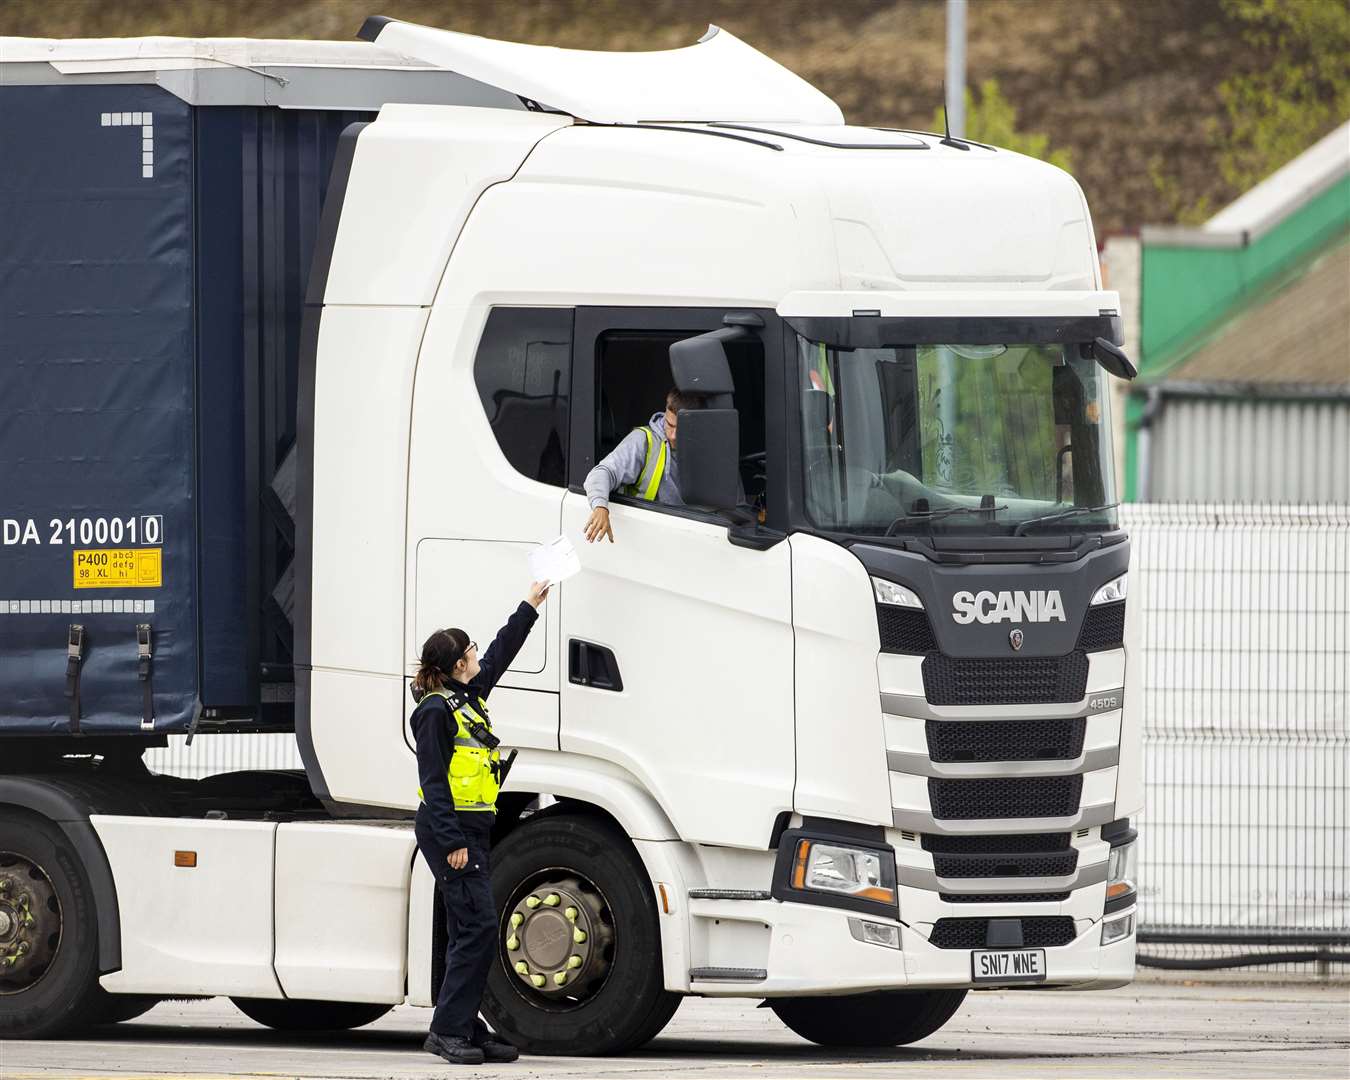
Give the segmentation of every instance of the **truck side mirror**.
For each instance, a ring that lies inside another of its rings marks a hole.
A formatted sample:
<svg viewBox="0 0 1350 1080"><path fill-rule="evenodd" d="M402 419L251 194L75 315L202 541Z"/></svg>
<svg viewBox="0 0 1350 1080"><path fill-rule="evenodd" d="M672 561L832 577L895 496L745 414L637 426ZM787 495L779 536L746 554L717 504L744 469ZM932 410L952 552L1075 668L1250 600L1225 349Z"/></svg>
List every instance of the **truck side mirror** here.
<svg viewBox="0 0 1350 1080"><path fill-rule="evenodd" d="M688 505L727 511L734 510L738 505L739 419L736 409L702 409L698 410L681 410L678 416L678 437L676 450L680 471L680 489L683 500Z"/></svg>
<svg viewBox="0 0 1350 1080"><path fill-rule="evenodd" d="M724 344L725 340L738 340L746 333L740 327L730 327L674 342L669 348L672 373L676 387L681 391L701 395L709 399L709 404L721 406L724 402L718 399L725 395L728 402L735 389Z"/></svg>

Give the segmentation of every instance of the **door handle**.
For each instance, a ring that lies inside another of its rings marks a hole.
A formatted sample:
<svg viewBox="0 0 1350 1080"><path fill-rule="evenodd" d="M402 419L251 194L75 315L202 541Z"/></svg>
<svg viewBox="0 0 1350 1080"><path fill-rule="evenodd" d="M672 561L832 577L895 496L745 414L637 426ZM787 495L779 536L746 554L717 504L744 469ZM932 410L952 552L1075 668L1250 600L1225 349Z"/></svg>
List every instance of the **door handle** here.
<svg viewBox="0 0 1350 1080"><path fill-rule="evenodd" d="M577 639L569 639L569 681L575 684L603 690L622 691L623 685L616 657L610 648Z"/></svg>

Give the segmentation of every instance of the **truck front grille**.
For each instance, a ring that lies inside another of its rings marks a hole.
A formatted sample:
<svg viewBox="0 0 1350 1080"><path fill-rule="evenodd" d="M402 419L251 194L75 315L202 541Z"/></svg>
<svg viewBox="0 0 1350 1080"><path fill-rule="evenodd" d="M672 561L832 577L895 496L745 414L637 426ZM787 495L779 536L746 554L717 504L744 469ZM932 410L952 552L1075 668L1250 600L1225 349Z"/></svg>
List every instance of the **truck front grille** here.
<svg viewBox="0 0 1350 1080"><path fill-rule="evenodd" d="M943 918L935 923L929 940L932 945L945 949L977 949L986 947L989 918ZM1023 948L1043 948L1063 946L1073 941L1075 936L1074 919L1068 916L1041 916L1021 919Z"/></svg>
<svg viewBox="0 0 1350 1080"><path fill-rule="evenodd" d="M1071 817L1078 813L1083 781L1082 774L1069 776L960 779L928 778L928 789L934 818L963 820L982 819Z"/></svg>
<svg viewBox="0 0 1350 1080"><path fill-rule="evenodd" d="M1070 834L1066 832L1051 833L996 835L957 835L923 834L921 844L924 851L956 854L1044 853L1067 850L1070 845Z"/></svg>
<svg viewBox="0 0 1350 1080"><path fill-rule="evenodd" d="M951 836L924 834L921 847L933 854L934 872L942 878L1031 877L1060 877L1072 874L1077 867L1078 849L1069 846L1069 833L1049 833L1045 834Z"/></svg>
<svg viewBox="0 0 1350 1080"><path fill-rule="evenodd" d="M1062 877L1073 873L1076 868L1078 853L1076 848L1062 853L955 855L933 855L935 873L942 878L1029 877Z"/></svg>
<svg viewBox="0 0 1350 1080"><path fill-rule="evenodd" d="M1064 703L1079 701L1085 696L1089 661L1081 650L1058 657L955 658L934 652L925 657L922 666L925 695L929 703L936 705L974 705Z"/></svg>
<svg viewBox="0 0 1350 1080"><path fill-rule="evenodd" d="M927 721L925 726L930 759L940 763L985 762L1036 760L1073 760L1081 755L1084 742L1086 718L1005 721Z"/></svg>
<svg viewBox="0 0 1350 1080"><path fill-rule="evenodd" d="M1096 651L1123 647L1125 616L1125 600L1089 608L1080 632L1078 648L1084 651Z"/></svg>
<svg viewBox="0 0 1350 1080"><path fill-rule="evenodd" d="M1006 893L984 894L957 894L943 893L939 894L942 901L955 904L970 903L1019 903L1060 902L1069 898L1069 892L1052 892L1050 893Z"/></svg>
<svg viewBox="0 0 1350 1080"><path fill-rule="evenodd" d="M880 604L876 606L882 652L919 655L936 651L938 647L926 611Z"/></svg>

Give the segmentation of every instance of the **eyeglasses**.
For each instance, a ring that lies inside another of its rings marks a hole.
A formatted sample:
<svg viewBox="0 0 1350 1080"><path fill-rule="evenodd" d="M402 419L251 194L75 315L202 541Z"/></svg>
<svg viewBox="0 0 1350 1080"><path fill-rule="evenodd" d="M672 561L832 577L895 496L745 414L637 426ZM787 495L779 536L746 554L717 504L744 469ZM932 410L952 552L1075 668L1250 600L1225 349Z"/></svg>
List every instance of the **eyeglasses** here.
<svg viewBox="0 0 1350 1080"><path fill-rule="evenodd" d="M479 648L476 642L471 641L465 650L464 656L471 651L475 651Z"/></svg>

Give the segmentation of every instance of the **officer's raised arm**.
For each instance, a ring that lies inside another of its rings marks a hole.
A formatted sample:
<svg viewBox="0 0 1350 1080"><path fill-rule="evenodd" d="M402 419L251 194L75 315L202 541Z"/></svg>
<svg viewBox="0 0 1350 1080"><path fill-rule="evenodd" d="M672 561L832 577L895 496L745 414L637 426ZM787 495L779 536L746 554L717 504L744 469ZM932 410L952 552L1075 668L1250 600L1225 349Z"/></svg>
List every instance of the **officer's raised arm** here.
<svg viewBox="0 0 1350 1080"><path fill-rule="evenodd" d="M519 605L485 651L479 663L479 671L472 681L472 687L479 696L486 698L519 652L538 617L538 609L548 594L550 587L549 582L533 582L527 596Z"/></svg>

